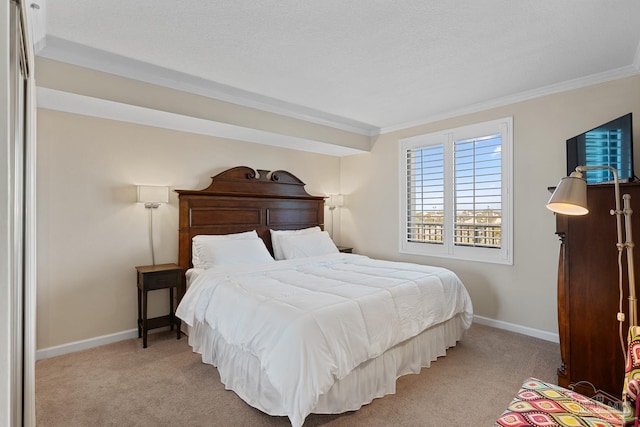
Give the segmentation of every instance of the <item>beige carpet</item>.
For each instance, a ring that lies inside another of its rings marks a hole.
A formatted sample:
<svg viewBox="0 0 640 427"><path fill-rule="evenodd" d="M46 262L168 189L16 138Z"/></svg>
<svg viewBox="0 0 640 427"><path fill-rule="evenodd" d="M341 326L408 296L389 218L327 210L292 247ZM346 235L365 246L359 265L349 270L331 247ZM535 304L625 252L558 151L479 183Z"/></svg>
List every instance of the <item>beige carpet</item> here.
<svg viewBox="0 0 640 427"><path fill-rule="evenodd" d="M233 392L225 390L214 367L201 363L199 355L192 353L185 336L179 342L171 332L150 334L147 349L142 349L141 340L129 340L81 352L39 361L36 366L36 410L38 426L289 426L288 418L268 416L244 403ZM304 426L491 426L507 405L525 378L531 376L556 383L555 371L559 364L559 350L557 344L475 324L456 347L449 349L447 356L439 359L418 375L405 375L398 380L396 394L375 400L358 411L337 415L309 415Z"/></svg>

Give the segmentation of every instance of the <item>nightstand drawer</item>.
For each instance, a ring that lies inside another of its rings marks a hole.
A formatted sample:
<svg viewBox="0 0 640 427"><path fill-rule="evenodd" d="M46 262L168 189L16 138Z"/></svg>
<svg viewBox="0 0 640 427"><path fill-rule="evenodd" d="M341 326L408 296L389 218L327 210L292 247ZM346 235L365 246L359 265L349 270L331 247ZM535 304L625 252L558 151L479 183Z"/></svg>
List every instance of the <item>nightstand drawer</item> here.
<svg viewBox="0 0 640 427"><path fill-rule="evenodd" d="M146 290L150 290L161 289L172 287L177 287L179 282L178 273L175 271L170 271L166 272L162 272L146 273L143 277L139 278L139 282L141 282L143 286Z"/></svg>

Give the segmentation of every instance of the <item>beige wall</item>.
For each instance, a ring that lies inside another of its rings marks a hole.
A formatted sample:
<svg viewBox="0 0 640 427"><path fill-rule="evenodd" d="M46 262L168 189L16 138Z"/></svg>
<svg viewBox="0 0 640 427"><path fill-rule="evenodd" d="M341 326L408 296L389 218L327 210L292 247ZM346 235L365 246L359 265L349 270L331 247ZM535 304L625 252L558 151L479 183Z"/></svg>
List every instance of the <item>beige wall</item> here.
<svg viewBox="0 0 640 427"><path fill-rule="evenodd" d="M336 210L336 242L354 247L357 252L375 257L446 266L457 272L469 290L477 315L555 334L557 330L556 309L556 273L558 242L554 232L554 216L543 206L550 195L546 188L554 185L565 172L565 139L631 111L636 115L635 138L640 142L640 75L379 136L375 138L370 153L339 158L40 109L38 119L38 349L46 348L136 328L135 266L151 263L147 232L148 216L143 206L135 203L134 184L165 185L180 189L200 189L208 186L211 176L233 166L289 170L307 183L307 191L313 194L345 193L345 207ZM514 117L514 266L508 266L404 255L398 253L398 139L406 137L508 116ZM78 70L40 61L38 85L123 101L139 88L140 105L163 109L163 102L144 83L139 87L119 78L105 77L104 83L115 90L100 89L99 93L88 93L100 80L96 72L80 71L75 88L68 73ZM346 133L251 112L252 116L244 115L239 124L282 132L334 142L345 138L360 144L359 138ZM172 194L170 203L154 212L156 259L157 263L177 261L177 198ZM164 314L167 295L157 291L152 297L150 315ZM181 100L172 111L192 114L194 96L174 98ZM230 112L216 104L213 119ZM640 149L636 149L636 170L640 169ZM329 227L331 215L325 212ZM126 83L126 91L117 88Z"/></svg>
<svg viewBox="0 0 640 427"><path fill-rule="evenodd" d="M290 171L304 181L308 192L317 195L338 192L340 158L161 129L41 109L38 113L38 282L37 345L40 349L134 329L137 316L135 266L151 264L151 257L148 240L148 215L143 206L135 202L135 184L166 185L174 189L202 189L209 185L210 177L230 167L241 165L270 170L282 169ZM156 263L177 262L177 196L172 192L169 204L161 206L154 214ZM165 315L169 292L157 291L150 294L150 315Z"/></svg>
<svg viewBox="0 0 640 427"><path fill-rule="evenodd" d="M640 173L640 75L619 80L528 101L383 135L377 138L370 153L343 158L341 165L341 192L346 195L341 222L343 243L354 246L356 251L377 257L445 266L457 272L470 292L476 315L557 334L556 277L559 244L556 236L554 215L544 207L550 195L547 188L555 185L566 172L565 140L598 125L629 112L634 112L635 170ZM398 140L402 138L499 118L514 116L514 266L508 266L405 255L398 252L398 194L399 189ZM611 232L615 234L615 223L612 218ZM616 279L612 278L611 286L616 286ZM610 256L617 256L614 247Z"/></svg>

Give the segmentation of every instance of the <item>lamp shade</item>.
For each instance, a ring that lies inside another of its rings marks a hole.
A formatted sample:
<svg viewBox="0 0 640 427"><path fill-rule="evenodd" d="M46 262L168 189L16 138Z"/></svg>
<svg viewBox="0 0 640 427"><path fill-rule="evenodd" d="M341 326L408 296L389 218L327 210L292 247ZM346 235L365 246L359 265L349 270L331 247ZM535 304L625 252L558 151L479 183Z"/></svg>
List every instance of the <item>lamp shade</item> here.
<svg viewBox="0 0 640 427"><path fill-rule="evenodd" d="M339 207L343 206L344 200L343 195L339 194L334 194L336 195L330 195L328 198L328 204L327 202L328 207Z"/></svg>
<svg viewBox="0 0 640 427"><path fill-rule="evenodd" d="M169 197L169 191L168 187L164 186L153 186L137 185L137 202L142 203L168 203Z"/></svg>
<svg viewBox="0 0 640 427"><path fill-rule="evenodd" d="M343 195L339 194L332 196L332 204L337 207L339 207L343 206L344 202L344 198Z"/></svg>
<svg viewBox="0 0 640 427"><path fill-rule="evenodd" d="M587 204L587 186L586 181L582 178L582 174L578 172L573 172L569 177L562 178L548 202L546 206L551 211L562 214L571 215L584 215L588 213Z"/></svg>

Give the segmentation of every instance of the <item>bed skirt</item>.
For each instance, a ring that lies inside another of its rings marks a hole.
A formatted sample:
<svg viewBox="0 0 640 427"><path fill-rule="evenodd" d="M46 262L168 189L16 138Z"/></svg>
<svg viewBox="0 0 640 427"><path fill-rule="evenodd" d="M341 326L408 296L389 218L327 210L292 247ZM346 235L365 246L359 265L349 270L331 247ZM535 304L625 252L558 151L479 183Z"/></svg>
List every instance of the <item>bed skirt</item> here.
<svg viewBox="0 0 640 427"><path fill-rule="evenodd" d="M461 339L465 329L461 314L447 321L431 327L415 337L399 344L388 350L377 358L364 362L345 377L336 381L332 388L320 396L316 406L311 412L321 414L335 414L355 410L377 398L395 393L396 380L400 376L411 373L419 373L422 367L427 367L439 357L445 356L447 348L454 346ZM197 323L189 329L189 344L193 347L193 351L201 354L203 362L217 367L223 384L250 405L270 415L283 416L288 415L280 402L280 397L261 368L258 360L255 356L229 344L209 329L206 324Z"/></svg>

